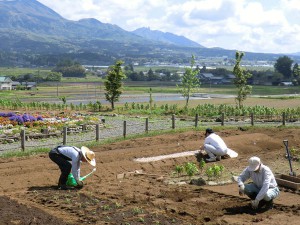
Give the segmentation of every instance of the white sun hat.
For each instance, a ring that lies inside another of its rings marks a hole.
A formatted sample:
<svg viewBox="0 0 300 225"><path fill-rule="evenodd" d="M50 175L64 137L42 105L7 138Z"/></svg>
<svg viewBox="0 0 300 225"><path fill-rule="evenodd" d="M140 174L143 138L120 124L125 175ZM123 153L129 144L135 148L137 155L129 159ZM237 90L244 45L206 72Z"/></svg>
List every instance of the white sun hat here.
<svg viewBox="0 0 300 225"><path fill-rule="evenodd" d="M83 155L87 162L93 166L96 166L95 153L88 148L84 146L82 146L81 149Z"/></svg>

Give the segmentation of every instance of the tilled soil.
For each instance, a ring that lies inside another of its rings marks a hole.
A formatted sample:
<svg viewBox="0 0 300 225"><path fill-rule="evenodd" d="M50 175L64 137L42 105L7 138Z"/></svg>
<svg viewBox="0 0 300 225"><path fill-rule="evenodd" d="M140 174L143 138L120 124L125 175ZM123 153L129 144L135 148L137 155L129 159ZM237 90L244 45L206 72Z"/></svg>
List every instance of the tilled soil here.
<svg viewBox="0 0 300 225"><path fill-rule="evenodd" d="M188 181L187 176L182 175L178 178L174 173L175 166L190 162L198 164L197 157L193 155L174 158L165 158L159 161L147 162L135 162L136 158L157 156L196 150L203 144L204 134L196 131L183 132L185 133L169 134L152 137L139 138L101 146L93 149L96 153L97 171L85 181L85 186L79 190L56 190L56 185L59 174L58 167L49 159L47 154L22 158L0 159L0 224L118 224L176 224L180 225L201 224L300 224L300 192L281 187L281 194L274 202L274 208L270 210L261 209L254 212L249 205L250 201L246 197L238 195L238 189L236 183L212 186L180 183L170 184L170 179ZM216 132L227 142L228 146L239 153L238 158L230 159L224 159L216 163L225 167L223 179L227 180L232 175L238 175L247 165L248 158L255 155L260 157L263 163L269 166L276 173L289 175L289 165L285 155L285 149L282 141L287 138L290 147L300 148L300 129L274 128L251 128L247 130L241 129L229 130L225 129ZM84 176L93 169L89 166L83 163L81 172ZM293 161L293 170L299 175L300 162ZM208 163L206 168L214 164Z"/></svg>

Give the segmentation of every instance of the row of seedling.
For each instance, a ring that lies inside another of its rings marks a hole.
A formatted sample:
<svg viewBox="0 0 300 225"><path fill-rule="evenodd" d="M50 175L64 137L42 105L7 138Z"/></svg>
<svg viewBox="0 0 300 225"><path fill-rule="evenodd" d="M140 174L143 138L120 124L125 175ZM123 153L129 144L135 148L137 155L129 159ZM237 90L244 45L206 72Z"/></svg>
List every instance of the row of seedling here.
<svg viewBox="0 0 300 225"><path fill-rule="evenodd" d="M215 179L219 179L222 177L224 169L224 166L222 165L212 164L214 165L210 166L207 167L206 163L203 158L201 160L198 165L198 167L195 163L191 162L186 162L185 164L181 165L176 165L175 168L174 174L176 174L179 178L179 176L186 175L190 177L190 178L196 175L201 175L199 176L206 175L209 181L210 180Z"/></svg>

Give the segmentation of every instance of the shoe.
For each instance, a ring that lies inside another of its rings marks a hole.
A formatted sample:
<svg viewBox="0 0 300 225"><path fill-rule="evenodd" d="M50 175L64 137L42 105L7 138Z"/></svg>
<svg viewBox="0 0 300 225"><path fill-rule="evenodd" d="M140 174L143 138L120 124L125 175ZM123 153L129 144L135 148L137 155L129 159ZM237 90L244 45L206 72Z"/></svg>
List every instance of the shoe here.
<svg viewBox="0 0 300 225"><path fill-rule="evenodd" d="M58 190L74 190L75 188L71 186L63 185L59 185L58 188Z"/></svg>
<svg viewBox="0 0 300 225"><path fill-rule="evenodd" d="M208 162L215 162L216 161L216 157L211 157L205 160Z"/></svg>
<svg viewBox="0 0 300 225"><path fill-rule="evenodd" d="M274 205L273 203L273 199L271 199L271 200L266 202L265 207L267 209L273 209Z"/></svg>
<svg viewBox="0 0 300 225"><path fill-rule="evenodd" d="M219 161L221 161L221 156L216 156L216 160Z"/></svg>

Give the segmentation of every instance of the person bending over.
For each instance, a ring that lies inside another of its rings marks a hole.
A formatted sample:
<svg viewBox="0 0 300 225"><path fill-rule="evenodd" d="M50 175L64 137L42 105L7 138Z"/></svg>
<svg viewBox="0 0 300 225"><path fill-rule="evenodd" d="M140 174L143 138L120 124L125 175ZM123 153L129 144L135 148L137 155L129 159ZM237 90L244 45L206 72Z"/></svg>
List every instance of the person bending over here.
<svg viewBox="0 0 300 225"><path fill-rule="evenodd" d="M75 187L81 188L83 187L83 183L80 179L80 169L81 161L84 162L88 162L91 166L96 166L95 155L95 153L88 148L84 146L83 145L80 149L74 146L58 146L54 148L49 152L49 157L52 161L58 165L61 171L61 174L59 178L58 185L58 189L60 189L65 190L70 189L73 187L68 187L66 183L67 183L68 176L72 171L72 174L76 181L78 185Z"/></svg>

